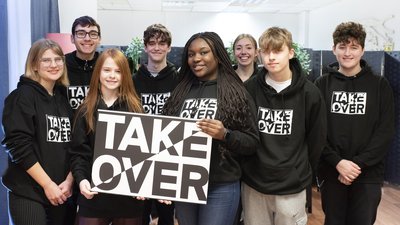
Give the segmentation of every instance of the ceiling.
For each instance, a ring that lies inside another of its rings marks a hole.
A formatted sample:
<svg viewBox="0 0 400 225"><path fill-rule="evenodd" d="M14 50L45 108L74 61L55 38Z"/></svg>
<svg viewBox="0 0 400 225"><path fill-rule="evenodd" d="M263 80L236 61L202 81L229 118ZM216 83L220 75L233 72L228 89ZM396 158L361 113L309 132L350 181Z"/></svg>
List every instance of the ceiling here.
<svg viewBox="0 0 400 225"><path fill-rule="evenodd" d="M154 11L177 12L236 12L259 13L301 13L301 12L314 10L342 0L98 0L98 10L112 10L135 11Z"/></svg>

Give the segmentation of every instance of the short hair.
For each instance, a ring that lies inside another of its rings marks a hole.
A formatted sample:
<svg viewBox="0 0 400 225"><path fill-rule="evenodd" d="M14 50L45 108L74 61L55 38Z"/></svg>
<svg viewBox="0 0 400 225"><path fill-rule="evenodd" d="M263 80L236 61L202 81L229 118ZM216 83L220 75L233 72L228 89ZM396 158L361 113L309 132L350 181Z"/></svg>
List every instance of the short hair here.
<svg viewBox="0 0 400 225"><path fill-rule="evenodd" d="M269 51L274 50L279 50L285 45L290 49L292 49L293 40L292 39L292 34L287 29L278 27L272 27L263 32L259 39L259 45L261 49Z"/></svg>
<svg viewBox="0 0 400 225"><path fill-rule="evenodd" d="M251 42L252 43L254 48L257 49L257 42L256 40L252 35L243 33L241 34L239 34L234 41L232 45L232 46L234 50L236 43L237 45L237 42L245 38L248 38Z"/></svg>
<svg viewBox="0 0 400 225"><path fill-rule="evenodd" d="M365 45L366 33L362 25L358 23L352 22L344 22L338 25L333 33L333 38L334 46L335 46L340 43L346 43L346 44L350 42L350 39L354 39L364 48Z"/></svg>
<svg viewBox="0 0 400 225"><path fill-rule="evenodd" d="M91 17L89 16L82 16L78 18L73 22L73 23L72 27L71 32L74 36L75 32L75 28L79 25L83 27L96 26L98 29L98 33L100 37L101 35L100 25Z"/></svg>
<svg viewBox="0 0 400 225"><path fill-rule="evenodd" d="M25 66L25 77L29 78L38 82L39 82L41 78L37 70L39 67L41 58L45 52L50 49L57 55L62 58L64 62L62 75L56 82L56 84L67 86L69 85L69 82L67 74L67 70L65 61L64 54L60 46L55 42L51 40L47 39L40 39L34 42L29 51L28 54Z"/></svg>
<svg viewBox="0 0 400 225"><path fill-rule="evenodd" d="M159 39L160 37L161 41L168 43L168 46L171 46L172 41L172 37L170 32L164 25L160 24L153 24L149 26L148 26L146 30L144 31L143 38L144 45L146 46L148 42L149 42L151 38Z"/></svg>

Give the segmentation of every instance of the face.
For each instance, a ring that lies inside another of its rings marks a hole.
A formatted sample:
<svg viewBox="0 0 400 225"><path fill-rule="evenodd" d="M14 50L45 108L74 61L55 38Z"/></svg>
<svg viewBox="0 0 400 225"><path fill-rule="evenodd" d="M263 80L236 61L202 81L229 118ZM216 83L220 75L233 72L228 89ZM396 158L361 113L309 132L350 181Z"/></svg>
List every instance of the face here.
<svg viewBox="0 0 400 225"><path fill-rule="evenodd" d="M64 57L57 54L53 51L54 50L48 49L43 54L40 60L39 61L38 68L36 68L40 78L39 83L43 85L42 86L46 87L53 86L57 80L61 77L64 71Z"/></svg>
<svg viewBox="0 0 400 225"><path fill-rule="evenodd" d="M92 59L97 47L99 44L101 40L101 38L98 34L98 28L95 26L82 27L81 25L77 25L75 28L75 32L71 37L72 43L75 44L77 52L77 56L82 59L86 59L87 60ZM85 35L84 37L82 36Z"/></svg>
<svg viewBox="0 0 400 225"><path fill-rule="evenodd" d="M161 38L156 39L156 38L152 37L154 38L150 38L148 43L145 45L144 49L145 51L148 55L149 61L153 62L157 62L159 63L165 61L168 53L171 51L171 46L168 46L168 43L164 41L161 40Z"/></svg>
<svg viewBox="0 0 400 225"><path fill-rule="evenodd" d="M239 66L241 66L245 67L251 65L255 62L255 58L257 57L257 51L254 45L251 41L251 40L247 38L242 38L244 39L240 39L235 45L234 48L234 52L236 60L237 61Z"/></svg>
<svg viewBox="0 0 400 225"><path fill-rule="evenodd" d="M261 48L260 53L264 67L268 70L269 74L274 75L279 75L283 73L286 73L289 69L290 71L289 64L289 60L293 58L294 56L294 51L293 49L289 49L287 45L283 45L280 50L275 50L265 51L267 50Z"/></svg>
<svg viewBox="0 0 400 225"><path fill-rule="evenodd" d="M111 57L108 57L105 61L103 65L101 70L100 77L101 90L103 94L112 92L110 93L118 94L120 85L121 85L121 73L120 68L119 68Z"/></svg>
<svg viewBox="0 0 400 225"><path fill-rule="evenodd" d="M218 62L213 53L210 47L205 40L201 38L197 38L189 45L188 50L188 64L190 68L197 78L202 81L213 80L217 78L218 68Z"/></svg>
<svg viewBox="0 0 400 225"><path fill-rule="evenodd" d="M337 45L333 47L333 52L336 57L338 62L340 66L339 71L340 71L345 74L354 75L361 69L360 65L360 61L364 53L364 50L360 44L354 39L350 39L348 43L341 43L335 44Z"/></svg>

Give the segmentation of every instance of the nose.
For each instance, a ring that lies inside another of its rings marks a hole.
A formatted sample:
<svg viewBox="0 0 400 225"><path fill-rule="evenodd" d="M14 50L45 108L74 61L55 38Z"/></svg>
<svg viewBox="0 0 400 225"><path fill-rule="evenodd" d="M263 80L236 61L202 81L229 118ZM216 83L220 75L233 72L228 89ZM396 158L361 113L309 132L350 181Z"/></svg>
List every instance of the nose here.
<svg viewBox="0 0 400 225"><path fill-rule="evenodd" d="M89 37L89 33L86 33L85 38L84 36L84 40L91 40L90 35Z"/></svg>

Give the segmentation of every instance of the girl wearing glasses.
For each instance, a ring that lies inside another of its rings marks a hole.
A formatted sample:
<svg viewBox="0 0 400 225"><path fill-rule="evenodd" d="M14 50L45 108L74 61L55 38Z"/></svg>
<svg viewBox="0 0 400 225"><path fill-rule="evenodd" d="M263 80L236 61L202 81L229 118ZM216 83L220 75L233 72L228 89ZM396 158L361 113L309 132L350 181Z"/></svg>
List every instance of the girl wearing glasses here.
<svg viewBox="0 0 400 225"><path fill-rule="evenodd" d="M117 225L141 225L143 210L143 201L138 200L145 200L141 198L136 199L129 196L115 195L102 193L92 192L90 184L94 150L95 136L95 127L97 110L102 109L135 112L143 112L141 104L134 87L127 59L122 52L116 49L106 49L99 57L97 61L93 72L88 94L83 103L78 109L75 119L71 149L71 166L74 178L79 186L80 192L78 199L79 210L78 215L78 225L106 225L110 224Z"/></svg>
<svg viewBox="0 0 400 225"><path fill-rule="evenodd" d="M73 178L70 172L69 160L67 156L71 133L72 111L62 92L68 84L68 80L62 51L59 45L50 40L42 39L35 42L30 49L26 62L25 74L21 76L17 88L6 98L3 111L3 122L5 137L2 142L9 156L8 167L2 179L8 190L8 201L10 224L23 225L29 225L70 224L69 217L75 213L76 209L70 206L67 202L72 193Z"/></svg>

